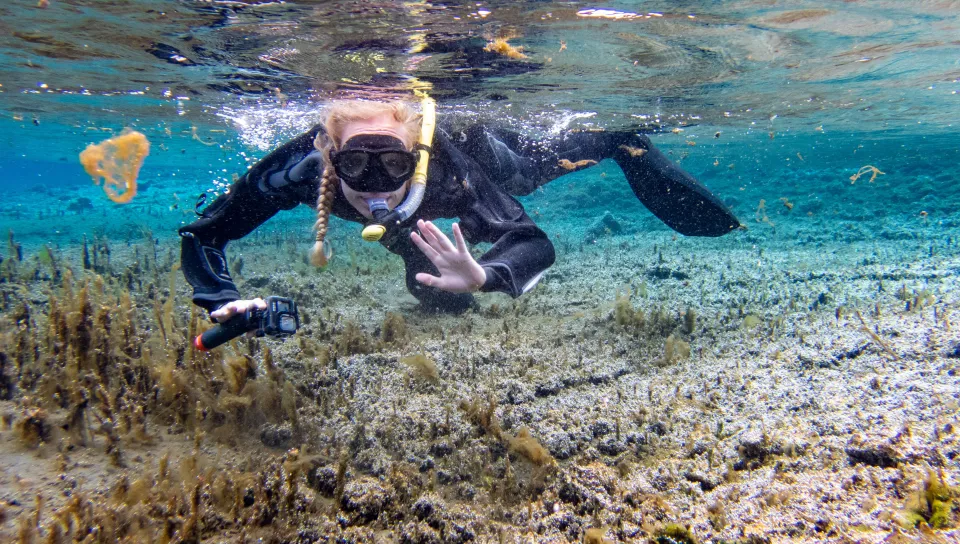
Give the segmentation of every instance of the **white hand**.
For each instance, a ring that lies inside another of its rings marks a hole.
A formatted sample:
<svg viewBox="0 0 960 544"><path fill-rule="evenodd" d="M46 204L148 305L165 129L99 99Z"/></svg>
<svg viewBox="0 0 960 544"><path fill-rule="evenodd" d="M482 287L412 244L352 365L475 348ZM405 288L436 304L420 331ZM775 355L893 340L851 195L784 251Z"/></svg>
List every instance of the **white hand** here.
<svg viewBox="0 0 960 544"><path fill-rule="evenodd" d="M233 301L214 311L210 315L219 322L222 323L228 320L235 315L244 313L251 309L256 308L263 310L267 308L265 301L259 297L251 300L239 300Z"/></svg>
<svg viewBox="0 0 960 544"><path fill-rule="evenodd" d="M426 273L417 273L416 280L426 285L454 293L469 293L478 291L483 285L486 279L486 273L469 252L458 224L453 224L453 231L456 244L456 248L441 230L430 221L419 220L416 225L420 232L411 232L411 240L427 257L437 269L440 275L436 277Z"/></svg>

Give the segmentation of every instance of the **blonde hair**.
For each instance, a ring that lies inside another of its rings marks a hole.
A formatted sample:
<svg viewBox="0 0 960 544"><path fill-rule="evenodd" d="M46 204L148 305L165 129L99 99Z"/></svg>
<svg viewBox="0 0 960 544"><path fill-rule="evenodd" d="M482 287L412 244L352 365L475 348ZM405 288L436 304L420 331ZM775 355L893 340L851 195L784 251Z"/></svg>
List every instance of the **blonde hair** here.
<svg viewBox="0 0 960 544"><path fill-rule="evenodd" d="M310 252L310 261L313 266L322 267L328 263L328 258L324 251L324 240L327 233L329 217L336 191L336 185L339 181L330 159L331 150L340 149L344 127L353 122L365 120L385 115L390 116L402 125L406 134L404 143L408 149L412 149L420 132L421 117L407 102L397 101L386 103L367 101L340 101L332 104L326 111L323 122L326 133L319 133L314 141L314 147L323 153L325 166L319 190L319 195L316 207L317 213L316 228L316 241Z"/></svg>

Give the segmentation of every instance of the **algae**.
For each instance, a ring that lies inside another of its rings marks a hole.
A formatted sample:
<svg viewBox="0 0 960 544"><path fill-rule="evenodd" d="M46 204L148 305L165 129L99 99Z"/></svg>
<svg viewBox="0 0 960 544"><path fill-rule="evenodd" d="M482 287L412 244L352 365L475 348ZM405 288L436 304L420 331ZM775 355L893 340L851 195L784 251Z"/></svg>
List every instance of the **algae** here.
<svg viewBox="0 0 960 544"><path fill-rule="evenodd" d="M439 382L440 378L436 363L429 357L421 352L410 356L402 357L399 361L407 366L413 375L420 379L433 383Z"/></svg>

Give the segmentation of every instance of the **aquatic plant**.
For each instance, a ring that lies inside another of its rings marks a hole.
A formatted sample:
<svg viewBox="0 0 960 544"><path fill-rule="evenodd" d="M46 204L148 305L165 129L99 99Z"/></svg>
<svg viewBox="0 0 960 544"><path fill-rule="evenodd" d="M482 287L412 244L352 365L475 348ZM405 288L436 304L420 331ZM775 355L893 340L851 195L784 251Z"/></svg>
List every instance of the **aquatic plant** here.
<svg viewBox="0 0 960 544"><path fill-rule="evenodd" d="M14 240L14 230L8 230L7 251L6 257L0 261L0 278L8 283L15 281L18 271L18 265L23 259L22 246Z"/></svg>
<svg viewBox="0 0 960 544"><path fill-rule="evenodd" d="M410 334L406 322L401 314L393 312L387 312L384 319L381 329L380 338L383 343L392 344L399 346L405 345L409 339Z"/></svg>
<svg viewBox="0 0 960 544"><path fill-rule="evenodd" d="M628 288L622 291L618 290L615 296L614 309L613 317L616 324L635 333L642 329L645 323L645 319L644 312L640 309L635 309L632 304L631 299L631 290Z"/></svg>
<svg viewBox="0 0 960 544"><path fill-rule="evenodd" d="M693 333L695 329L696 325L696 313L692 308L688 308L684 314L682 330L683 333L688 335Z"/></svg>
<svg viewBox="0 0 960 544"><path fill-rule="evenodd" d="M522 427L518 432L516 436L507 438L511 450L519 454L538 466L544 466L556 464L555 460L548 450L541 445L536 439L531 436L528 428Z"/></svg>
<svg viewBox="0 0 960 544"><path fill-rule="evenodd" d="M942 474L931 469L927 471L927 476L907 498L902 520L903 524L908 527L915 527L923 522L936 530L953 526L953 501L958 495L958 491L945 484Z"/></svg>
<svg viewBox="0 0 960 544"><path fill-rule="evenodd" d="M604 538L606 530L602 528L590 528L585 531L583 540L584 544L609 544L612 542Z"/></svg>
<svg viewBox="0 0 960 544"><path fill-rule="evenodd" d="M497 38L485 44L484 51L491 52L513 59L524 59L528 57L523 52L523 46L514 46L508 43L508 38Z"/></svg>
<svg viewBox="0 0 960 544"><path fill-rule="evenodd" d="M690 354L690 344L672 334L665 341L663 358L658 362L662 366L668 366L673 364L679 360L689 358Z"/></svg>
<svg viewBox="0 0 960 544"><path fill-rule="evenodd" d="M597 164L597 161L588 159L580 160L573 162L567 159L561 159L558 161L558 165L565 170L572 171L580 168Z"/></svg>
<svg viewBox="0 0 960 544"><path fill-rule="evenodd" d="M681 525L674 523L668 523L656 531L652 540L658 544L697 544L697 541L689 530Z"/></svg>
<svg viewBox="0 0 960 544"><path fill-rule="evenodd" d="M126 274L102 276L82 271L78 278L69 264L50 249L41 253L55 272L37 281L48 294L41 312L25 301L0 316L0 396L17 399L17 410L4 415L4 420L25 447L43 450L49 444L59 444L61 470L67 474L74 465L67 454L76 448L99 450L115 466L128 466L127 444L150 444L162 440L159 424L191 433L196 448L207 435L225 443L237 440L241 428L258 427L265 422L290 423L296 440L302 435L297 406L297 394L266 348L259 357L236 342L229 348L208 353L194 351L189 339L211 325L193 309L186 315L177 310L177 267L160 265L169 278L164 295L151 282L141 291L131 290L130 267ZM93 542L110 542L128 538L150 541L181 539L198 540L216 529L201 519L200 511L218 511L221 518L244 524L240 510L249 498L260 503L261 523L270 523L281 513L289 517L301 499L291 502L283 497L298 496L296 481L281 480L283 492L268 496L259 491L249 494L254 486L237 483L252 478L270 479L269 473L232 469L204 473L196 456L179 461L182 480L172 474L162 460L157 477L120 478L114 490L120 507L77 491L66 506L51 513L42 531L36 523L21 525L48 539L77 540L88 534L101 535ZM141 504L152 504L152 513L144 516ZM277 472L276 465L263 470ZM34 516L42 514L38 503Z"/></svg>
<svg viewBox="0 0 960 544"><path fill-rule="evenodd" d="M849 178L852 185L862 176L868 173L872 174L868 182L872 184L878 175L884 175L885 173L881 171L877 168L871 165L867 165L862 167L854 174Z"/></svg>
<svg viewBox="0 0 960 544"><path fill-rule="evenodd" d="M642 148L633 147L625 145L620 145L619 148L627 153L632 157L636 158L637 157L642 157L647 151L646 149Z"/></svg>
<svg viewBox="0 0 960 544"><path fill-rule="evenodd" d="M407 366L411 370L411 374L416 377L432 383L437 383L440 379L439 372L435 363L430 357L422 353L416 354L400 358L400 362Z"/></svg>
<svg viewBox="0 0 960 544"><path fill-rule="evenodd" d="M336 338L335 345L339 353L346 355L369 353L373 348L373 341L365 331L356 323L352 321L347 321L343 329Z"/></svg>

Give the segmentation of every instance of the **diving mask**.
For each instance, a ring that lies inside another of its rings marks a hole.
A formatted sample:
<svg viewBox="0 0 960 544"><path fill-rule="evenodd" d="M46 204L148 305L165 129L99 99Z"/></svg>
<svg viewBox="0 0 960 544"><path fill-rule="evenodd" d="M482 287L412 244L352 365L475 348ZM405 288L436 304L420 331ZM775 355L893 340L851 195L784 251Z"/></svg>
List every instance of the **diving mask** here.
<svg viewBox="0 0 960 544"><path fill-rule="evenodd" d="M387 135L360 134L352 137L344 143L340 150L332 151L330 155L332 164L339 178L351 188L358 192L384 193L399 190L412 175L417 163L417 154L407 150L402 141L395 137Z"/></svg>

